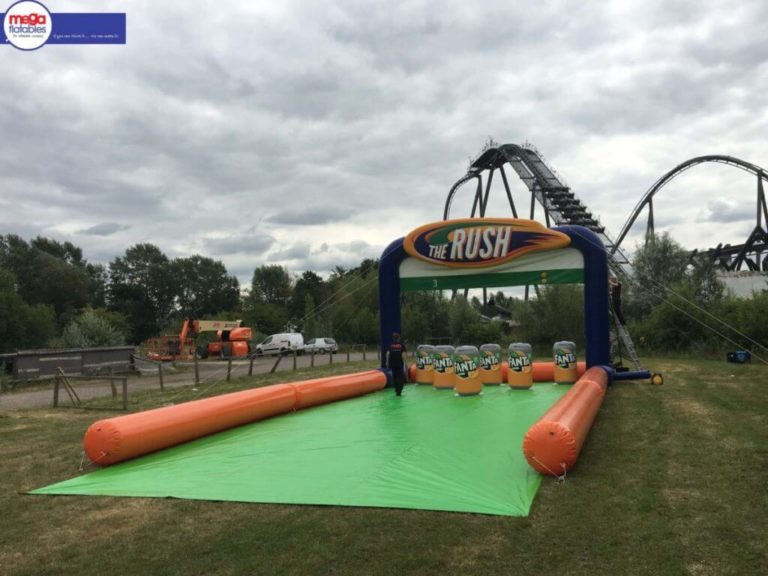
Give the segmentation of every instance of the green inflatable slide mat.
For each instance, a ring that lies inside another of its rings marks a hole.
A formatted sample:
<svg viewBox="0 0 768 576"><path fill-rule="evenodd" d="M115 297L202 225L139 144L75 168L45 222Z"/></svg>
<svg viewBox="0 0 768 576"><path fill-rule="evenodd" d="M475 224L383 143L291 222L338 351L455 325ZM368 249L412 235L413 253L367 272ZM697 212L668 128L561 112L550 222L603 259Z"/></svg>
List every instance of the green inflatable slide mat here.
<svg viewBox="0 0 768 576"><path fill-rule="evenodd" d="M142 497L163 497L223 501L405 508L520 516L527 516L542 477L526 464L521 445L525 432L569 387L538 383L529 391L513 391L504 386L487 386L481 396L457 398L451 390L434 390L428 386L407 386L402 397L396 397L391 389L278 417L237 428L90 473L31 492L35 494L100 495Z"/></svg>

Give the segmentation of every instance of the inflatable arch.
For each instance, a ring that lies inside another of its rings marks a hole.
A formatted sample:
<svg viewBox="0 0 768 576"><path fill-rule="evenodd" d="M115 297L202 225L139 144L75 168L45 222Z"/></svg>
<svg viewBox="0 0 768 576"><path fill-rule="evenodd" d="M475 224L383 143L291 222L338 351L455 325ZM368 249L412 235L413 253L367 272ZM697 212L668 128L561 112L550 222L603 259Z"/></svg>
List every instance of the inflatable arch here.
<svg viewBox="0 0 768 576"><path fill-rule="evenodd" d="M473 218L442 221L426 225L391 243L382 254L379 269L379 285L382 370L386 368L384 360L394 332L401 332L400 295L404 291L439 290L543 284L583 283L584 293L586 367L610 365L608 273L607 254L602 242L591 230L578 226L563 226L550 229L533 220L502 218Z"/></svg>

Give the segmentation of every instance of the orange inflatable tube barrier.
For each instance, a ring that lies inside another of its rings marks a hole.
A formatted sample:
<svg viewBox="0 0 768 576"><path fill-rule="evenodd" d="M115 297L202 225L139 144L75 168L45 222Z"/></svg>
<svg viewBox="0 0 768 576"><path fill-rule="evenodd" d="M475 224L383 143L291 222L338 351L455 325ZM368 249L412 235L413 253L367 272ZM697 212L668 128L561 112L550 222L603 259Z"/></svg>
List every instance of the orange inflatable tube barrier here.
<svg viewBox="0 0 768 576"><path fill-rule="evenodd" d="M84 438L84 449L91 462L100 466L106 466L238 426L292 411L365 394L386 387L386 375L378 369L349 375L330 377L295 383L273 385L141 412L98 421L89 427Z"/></svg>
<svg viewBox="0 0 768 576"><path fill-rule="evenodd" d="M351 398L382 389L386 386L387 379L385 374L378 370L368 372L310 380L290 384L296 390L296 400L295 409L298 410L331 402Z"/></svg>
<svg viewBox="0 0 768 576"><path fill-rule="evenodd" d="M577 460L580 451L604 398L609 379L608 372L603 367L593 367L588 370L555 405L550 408L528 431L524 437L523 450L528 463L541 474L560 476L572 467Z"/></svg>
<svg viewBox="0 0 768 576"><path fill-rule="evenodd" d="M533 382L550 382L554 381L554 362L546 362L541 361L532 363L533 369ZM502 381L506 383L508 379L507 374L509 369L508 362L502 362L501 366L502 374ZM586 362L577 362L577 372L580 377L586 372Z"/></svg>

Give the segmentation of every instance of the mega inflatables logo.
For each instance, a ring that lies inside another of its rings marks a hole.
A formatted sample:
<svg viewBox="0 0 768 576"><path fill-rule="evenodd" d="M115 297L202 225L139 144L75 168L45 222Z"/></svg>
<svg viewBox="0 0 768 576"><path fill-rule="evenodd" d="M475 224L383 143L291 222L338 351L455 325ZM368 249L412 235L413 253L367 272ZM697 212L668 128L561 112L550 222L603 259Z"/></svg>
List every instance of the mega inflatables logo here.
<svg viewBox="0 0 768 576"><path fill-rule="evenodd" d="M52 28L52 20L51 15L47 8L38 2L26 0L13 4L5 13L3 21L3 28L7 41L15 47L24 50L34 50L44 45L50 36Z"/></svg>
<svg viewBox="0 0 768 576"><path fill-rule="evenodd" d="M455 267L485 267L498 265L529 252L565 247L570 244L570 238L563 233L548 229L538 222L530 220L514 219L461 219L431 223L418 228L410 233L404 240L404 248L409 255L436 264Z"/></svg>
<svg viewBox="0 0 768 576"><path fill-rule="evenodd" d="M0 46L8 45L24 51L36 50L47 44L126 44L126 13L52 13L42 4L35 0L21 0L11 5L5 13L0 13L0 19L3 23L3 27L0 31Z"/></svg>

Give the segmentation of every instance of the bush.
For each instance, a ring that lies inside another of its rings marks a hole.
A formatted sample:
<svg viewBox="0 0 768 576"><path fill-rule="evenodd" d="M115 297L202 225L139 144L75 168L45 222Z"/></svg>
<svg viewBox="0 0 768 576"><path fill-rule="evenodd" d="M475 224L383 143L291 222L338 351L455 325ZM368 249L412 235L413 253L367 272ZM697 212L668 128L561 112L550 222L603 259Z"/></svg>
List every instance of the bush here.
<svg viewBox="0 0 768 576"><path fill-rule="evenodd" d="M125 344L125 334L115 327L104 315L89 309L67 325L57 343L60 347L71 348L80 348L110 346L117 346Z"/></svg>

